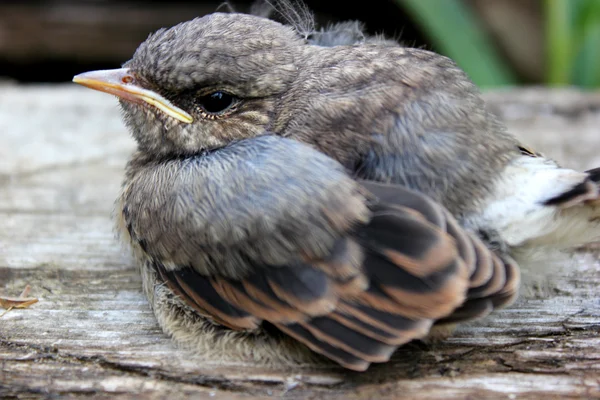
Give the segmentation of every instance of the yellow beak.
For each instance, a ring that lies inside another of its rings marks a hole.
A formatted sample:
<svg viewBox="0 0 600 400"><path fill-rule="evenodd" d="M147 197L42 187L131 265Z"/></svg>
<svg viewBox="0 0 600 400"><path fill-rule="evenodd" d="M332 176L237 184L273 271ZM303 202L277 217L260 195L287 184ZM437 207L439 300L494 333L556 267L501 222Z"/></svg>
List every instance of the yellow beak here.
<svg viewBox="0 0 600 400"><path fill-rule="evenodd" d="M73 78L73 82L77 83L90 88L115 95L127 101L138 103L144 102L153 106L170 116L184 123L192 123L193 119L191 115L174 105L168 100L154 92L143 88L137 85L135 77L131 74L128 68L120 68L122 69L103 70L87 72L77 75Z"/></svg>

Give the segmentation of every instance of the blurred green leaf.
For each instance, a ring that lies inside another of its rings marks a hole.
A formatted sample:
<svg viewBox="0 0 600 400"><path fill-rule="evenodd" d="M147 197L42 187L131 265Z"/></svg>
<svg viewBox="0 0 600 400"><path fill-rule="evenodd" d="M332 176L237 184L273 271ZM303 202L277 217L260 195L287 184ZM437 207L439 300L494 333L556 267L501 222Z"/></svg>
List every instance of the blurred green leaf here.
<svg viewBox="0 0 600 400"><path fill-rule="evenodd" d="M396 2L405 8L423 28L434 45L441 51L457 62L460 67L464 69L475 83L484 87L507 85L515 84L516 80L512 72L501 57L497 53L494 46L469 9L461 0L396 0Z"/></svg>
<svg viewBox="0 0 600 400"><path fill-rule="evenodd" d="M545 9L546 11L546 46L548 70L548 75L547 80L550 85L565 85L569 83L572 69L573 55L573 50L572 46L573 40L573 27L575 24L575 7L579 7L580 0L547 0Z"/></svg>
<svg viewBox="0 0 600 400"><path fill-rule="evenodd" d="M579 10L579 14L575 28L576 32L575 37L576 55L572 75L572 82L584 88L591 88L600 86L600 1L594 0L586 0Z"/></svg>
<svg viewBox="0 0 600 400"><path fill-rule="evenodd" d="M597 24L586 31L585 38L581 46L581 50L576 59L575 66L573 70L573 83L582 87L589 88L599 87L600 83L600 24Z"/></svg>
<svg viewBox="0 0 600 400"><path fill-rule="evenodd" d="M547 53L548 74L547 81L549 85L576 85L586 88L600 87L600 0L546 0L546 19Z"/></svg>

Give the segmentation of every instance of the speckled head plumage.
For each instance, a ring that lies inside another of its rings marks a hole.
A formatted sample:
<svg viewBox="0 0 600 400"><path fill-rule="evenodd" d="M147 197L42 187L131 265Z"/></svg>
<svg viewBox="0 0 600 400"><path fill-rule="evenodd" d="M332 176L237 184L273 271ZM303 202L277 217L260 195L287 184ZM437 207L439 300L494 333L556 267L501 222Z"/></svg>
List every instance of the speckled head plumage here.
<svg viewBox="0 0 600 400"><path fill-rule="evenodd" d="M199 88L214 88L217 84L219 89L228 90L241 97L257 97L278 94L288 86L295 76L297 68L298 47L303 45L304 41L294 29L271 20L244 14L217 13L184 22L167 29L162 29L152 34L138 47L131 60L124 64L134 72L149 78L149 82L161 90L181 91Z"/></svg>
<svg viewBox="0 0 600 400"><path fill-rule="evenodd" d="M264 132L271 119L275 99L287 91L297 76L301 45L305 42L293 29L270 20L243 14L227 14L218 13L179 24L171 28L159 30L142 43L131 60L124 64L135 81L140 85L159 94L188 113L193 119L193 123L187 124L169 117L154 107L121 101L126 121L143 151L156 154L190 154L223 146L232 140L255 136ZM213 99L210 95L222 98Z"/></svg>
<svg viewBox="0 0 600 400"><path fill-rule="evenodd" d="M288 135L322 135L312 125L312 116L321 129L329 129L322 122L330 119L336 105L322 104L322 95L328 93L339 99L341 95L327 85L337 86L342 81L349 85L346 96L353 96L351 76L344 73L344 69L356 69L355 65L348 68L339 65L348 54L328 54L325 48L371 44L380 47L391 43L379 38L365 36L362 23L350 22L333 25L326 30L308 32L312 25L304 20L296 22L295 26L284 25L268 19L251 15L216 13L157 31L139 46L132 59L124 64L133 83L155 92L189 114L194 120L187 126L151 106L121 100L126 122L143 151L150 154L189 154L221 147L233 140L255 136L268 131ZM207 112L202 102L211 102L209 96L216 94L226 96L221 103L223 110L216 112ZM317 109L306 108L314 92L321 94ZM289 127L301 127L300 132L284 132ZM321 78L331 70L333 79ZM362 86L361 77L354 74L359 80L355 85Z"/></svg>

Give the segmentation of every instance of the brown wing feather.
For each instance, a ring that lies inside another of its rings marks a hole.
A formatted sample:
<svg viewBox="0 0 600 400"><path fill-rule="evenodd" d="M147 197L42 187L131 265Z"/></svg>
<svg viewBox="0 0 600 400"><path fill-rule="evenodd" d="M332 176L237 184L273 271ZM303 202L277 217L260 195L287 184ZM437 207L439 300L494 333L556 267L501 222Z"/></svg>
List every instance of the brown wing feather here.
<svg viewBox="0 0 600 400"><path fill-rule="evenodd" d="M283 266L254 265L251 273L241 280L203 276L191 268L181 268L169 271L159 263L154 264L161 279L188 304L198 312L234 329L253 329L263 320L271 323L285 333L349 369L364 370L373 362L386 362L398 346L414 339L424 337L436 321L453 318L464 319L486 314L513 294L515 272L490 253L480 241L464 231L443 208L424 196L399 186L367 183L365 187L377 198L370 204L371 218L367 223L356 223L354 228L336 241L327 257L314 259L307 255L299 256L297 262Z"/></svg>
<svg viewBox="0 0 600 400"><path fill-rule="evenodd" d="M518 265L511 259L507 256L499 257L494 254L494 267L493 272L488 281L482 285L470 289L467 294L467 299L463 305L455 310L452 314L436 322L438 324L455 323L485 316L494 310L511 304L517 298L520 282L520 273Z"/></svg>
<svg viewBox="0 0 600 400"><path fill-rule="evenodd" d="M464 303L454 310L451 314L436 321L437 324L463 321L486 316L493 310L510 304L517 296L520 283L520 273L517 263L505 255L500 256L490 249L475 235L464 231L448 211L438 205L430 199L414 192L401 196L396 195L397 185L368 182L362 182L366 187L379 198L384 199L388 202L399 203L417 208L429 221L440 227L445 227L446 231L453 239L462 261L469 272L469 289ZM588 171L591 180L600 180L600 169ZM414 296L403 296L404 300L414 298Z"/></svg>
<svg viewBox="0 0 600 400"><path fill-rule="evenodd" d="M168 271L160 262L155 262L151 265L157 273L159 278L177 295L188 305L200 314L232 329L238 330L245 329L255 329L260 322L256 317L245 311L239 309L233 306L222 298L216 291L207 277L202 276L190 268L182 268L172 271Z"/></svg>

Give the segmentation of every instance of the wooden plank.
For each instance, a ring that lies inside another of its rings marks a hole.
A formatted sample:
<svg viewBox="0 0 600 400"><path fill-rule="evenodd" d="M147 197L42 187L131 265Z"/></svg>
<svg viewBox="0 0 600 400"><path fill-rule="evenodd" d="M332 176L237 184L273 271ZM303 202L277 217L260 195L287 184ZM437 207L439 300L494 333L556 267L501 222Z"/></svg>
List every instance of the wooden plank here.
<svg viewBox="0 0 600 400"><path fill-rule="evenodd" d="M120 183L122 168L134 145L121 122L114 98L71 85L44 86L0 86L0 282L0 293L16 297L28 283L40 301L27 309L10 311L0 319L0 398L94 397L99 398L157 398L173 397L248 398L281 397L296 399L323 398L341 399L394 398L430 399L465 398L600 398L600 262L594 253L579 254L566 265L557 261L550 276L535 279L515 306L461 327L455 335L442 343L412 343L398 351L391 363L373 366L367 373L349 373L333 365L309 366L296 369L280 365L255 365L249 360L228 364L180 350L161 332L141 291L141 282L130 256L114 239L111 212ZM487 93L493 109L504 117L512 130L545 152L576 168L599 166L598 137L600 94L537 90Z"/></svg>

